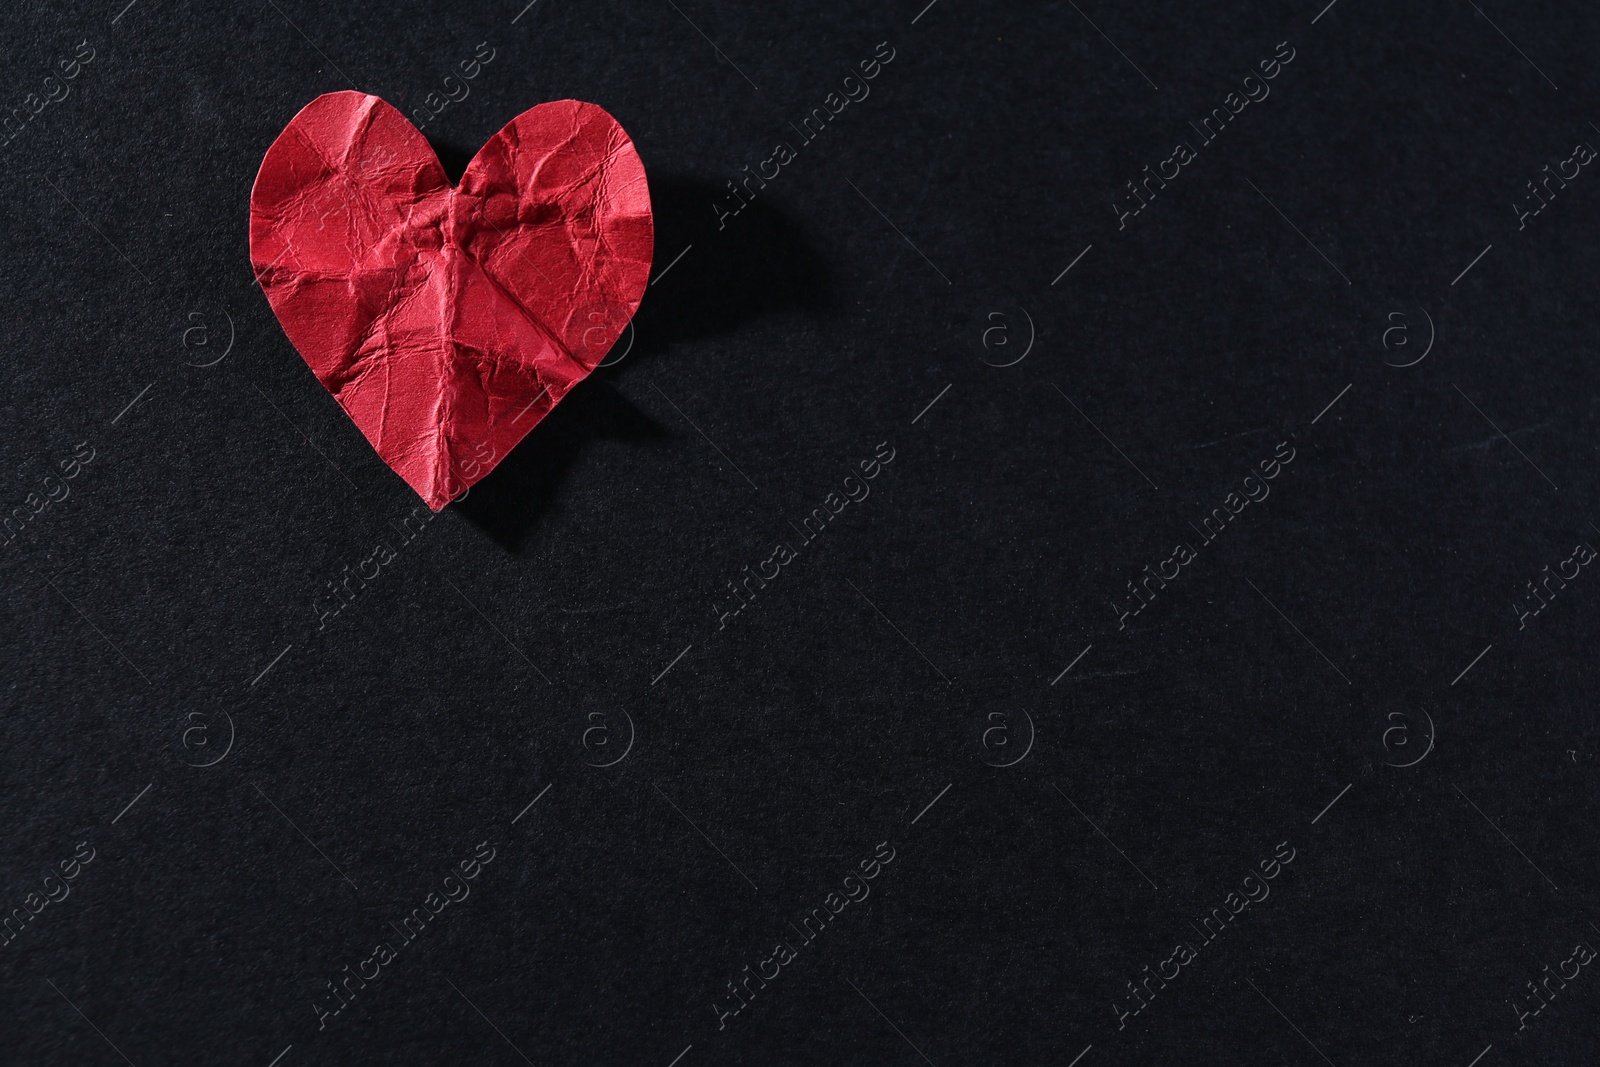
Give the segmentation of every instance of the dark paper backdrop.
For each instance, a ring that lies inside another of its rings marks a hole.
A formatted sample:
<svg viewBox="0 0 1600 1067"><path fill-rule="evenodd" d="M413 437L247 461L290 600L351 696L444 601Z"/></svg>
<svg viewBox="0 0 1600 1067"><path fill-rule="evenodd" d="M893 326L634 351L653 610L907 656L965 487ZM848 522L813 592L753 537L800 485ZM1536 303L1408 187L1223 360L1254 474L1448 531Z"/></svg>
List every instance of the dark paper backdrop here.
<svg viewBox="0 0 1600 1067"><path fill-rule="evenodd" d="M1057 3L719 4L701 0L438 4L91 2L8 6L3 52L4 501L0 1060L25 1064L876 1063L1580 1064L1600 1051L1594 709L1596 340L1596 10L1581 3ZM309 99L351 86L432 116L424 129L454 173L506 120L542 100L598 102L629 130L648 169L659 226L655 276L629 337L470 497L430 521L299 360L254 284L246 253L248 192L266 146ZM757 172L783 140L795 156L737 212L727 183ZM395 559L335 595L382 543ZM795 128L816 108L830 119L809 144Z"/></svg>

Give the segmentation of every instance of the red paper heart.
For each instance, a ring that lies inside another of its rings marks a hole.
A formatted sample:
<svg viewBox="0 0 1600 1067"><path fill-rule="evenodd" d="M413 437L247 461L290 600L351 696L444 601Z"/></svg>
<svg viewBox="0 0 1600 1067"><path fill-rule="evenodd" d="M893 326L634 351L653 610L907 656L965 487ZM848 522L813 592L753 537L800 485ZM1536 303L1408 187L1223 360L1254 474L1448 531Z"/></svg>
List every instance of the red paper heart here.
<svg viewBox="0 0 1600 1067"><path fill-rule="evenodd" d="M458 187L451 186L431 146L398 110L376 97L347 90L318 97L298 114L267 151L251 199L250 254L261 286L291 342L382 457L436 511L488 473L604 356L628 323L646 288L653 249L653 224L644 167L622 127L599 106L570 100L541 104L519 115L491 138L468 165Z"/></svg>

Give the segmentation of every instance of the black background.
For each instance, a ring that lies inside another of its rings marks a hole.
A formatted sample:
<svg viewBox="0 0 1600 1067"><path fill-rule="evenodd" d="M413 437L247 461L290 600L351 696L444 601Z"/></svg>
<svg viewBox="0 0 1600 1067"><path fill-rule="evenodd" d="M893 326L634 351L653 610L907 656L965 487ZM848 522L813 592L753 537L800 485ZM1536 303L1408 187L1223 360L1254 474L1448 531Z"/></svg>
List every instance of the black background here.
<svg viewBox="0 0 1600 1067"><path fill-rule="evenodd" d="M0 953L0 1061L33 1064L850 1063L1319 1064L1591 1063L1600 1047L1600 975L1587 967L1536 1017L1525 985L1599 937L1595 899L1594 577L1588 569L1519 630L1526 584L1599 537L1593 475L1598 176L1588 167L1519 230L1526 183L1599 138L1593 5L1532 2L1108 4L583 2L318 4L97 2L8 5L0 38L8 110L86 39L95 58L3 151L4 507L9 514L82 441L95 459L5 547L0 909L9 914L83 840L96 859ZM359 87L411 112L483 41L496 56L425 131L455 172L497 128L536 102L571 97L602 104L636 139L657 210L656 270L626 356L579 387L466 501L449 507L322 631L314 605L418 504L307 370L255 286L247 255L248 193L266 146L319 93ZM896 54L870 88L721 231L712 203L884 41ZM322 1030L313 1004L485 839L497 857L429 929ZM1119 231L1114 201L1285 40L1296 57L1171 186ZM1112 605L1284 441L1296 458L1125 630ZM712 1004L886 840L895 860L723 1030ZM728 589L885 441L896 458L748 608L718 628ZM1124 983L1155 967L1283 841L1295 859L1140 1015Z"/></svg>

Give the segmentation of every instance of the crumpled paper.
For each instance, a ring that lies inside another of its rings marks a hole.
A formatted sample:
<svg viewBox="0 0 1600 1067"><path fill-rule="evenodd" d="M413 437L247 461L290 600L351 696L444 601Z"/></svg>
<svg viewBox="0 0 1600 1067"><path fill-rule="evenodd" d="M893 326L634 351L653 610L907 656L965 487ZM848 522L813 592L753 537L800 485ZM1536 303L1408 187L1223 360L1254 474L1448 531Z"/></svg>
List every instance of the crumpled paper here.
<svg viewBox="0 0 1600 1067"><path fill-rule="evenodd" d="M384 460L436 511L487 474L602 359L630 321L647 285L653 250L653 222L644 168L629 137L606 110L570 99L541 104L519 115L486 142L453 188L428 142L397 109L372 95L348 91L322 95L305 107L268 149L251 196L250 254L260 285L291 342Z"/></svg>

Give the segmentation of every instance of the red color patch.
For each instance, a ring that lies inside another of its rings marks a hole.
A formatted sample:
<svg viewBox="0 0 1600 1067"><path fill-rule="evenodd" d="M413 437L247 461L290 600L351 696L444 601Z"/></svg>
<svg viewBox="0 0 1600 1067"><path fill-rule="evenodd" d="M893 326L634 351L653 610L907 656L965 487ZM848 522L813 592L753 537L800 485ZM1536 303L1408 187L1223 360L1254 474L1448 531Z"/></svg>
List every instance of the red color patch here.
<svg viewBox="0 0 1600 1067"><path fill-rule="evenodd" d="M399 111L375 96L349 91L320 96L295 117L266 153L251 198L250 256L260 284L292 344L388 464L436 511L486 475L605 355L629 322L647 286L653 248L653 222L644 168L627 133L599 106L570 100L540 104L515 118L488 141L453 188L428 142Z"/></svg>

